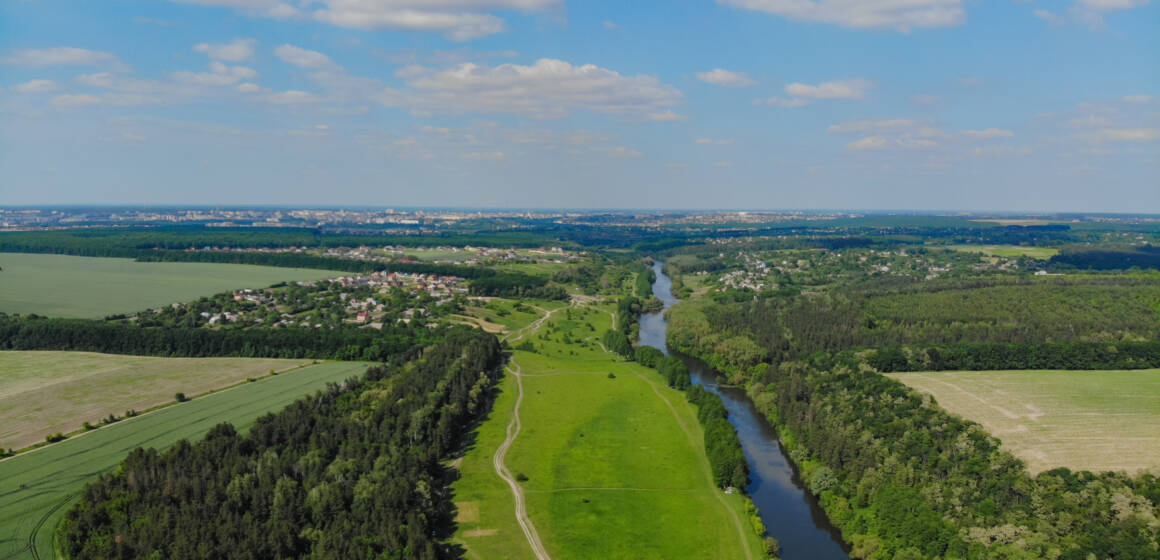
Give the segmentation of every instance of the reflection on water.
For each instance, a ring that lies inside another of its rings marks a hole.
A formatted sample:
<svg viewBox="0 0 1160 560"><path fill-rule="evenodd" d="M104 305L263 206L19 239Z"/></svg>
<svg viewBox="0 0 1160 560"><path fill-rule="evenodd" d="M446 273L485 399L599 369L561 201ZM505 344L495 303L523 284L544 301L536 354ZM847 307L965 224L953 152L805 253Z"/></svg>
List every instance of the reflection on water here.
<svg viewBox="0 0 1160 560"><path fill-rule="evenodd" d="M751 481L747 491L757 508L770 536L778 540L781 545L783 560L848 560L837 531L827 520L814 499L808 494L778 442L775 431L759 413L743 390L717 386L712 368L700 360L672 352L689 366L692 382L721 396L729 415L729 419L737 431L749 466ZM665 354L671 354L665 342L667 325L663 312L644 314L640 319L640 343L661 349ZM671 291L671 281L661 270L662 262L653 264L657 277L652 293L664 302L666 309L677 302Z"/></svg>

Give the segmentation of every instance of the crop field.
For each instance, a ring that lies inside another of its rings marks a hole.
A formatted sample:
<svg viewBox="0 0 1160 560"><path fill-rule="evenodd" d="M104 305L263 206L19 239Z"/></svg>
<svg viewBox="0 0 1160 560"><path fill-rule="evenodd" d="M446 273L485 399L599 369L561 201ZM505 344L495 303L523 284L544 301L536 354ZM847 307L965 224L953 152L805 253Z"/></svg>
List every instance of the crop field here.
<svg viewBox="0 0 1160 560"><path fill-rule="evenodd" d="M713 485L703 446L703 434L692 407L681 392L665 387L662 377L653 370L614 358L594 341L611 325L611 307L575 306L557 311L541 327L520 331L508 341L516 347L531 341L537 351L515 350L510 368L520 371L520 377L509 371L501 384L501 392L488 419L479 428L473 446L458 464L461 477L453 486L458 514L457 544L464 546L467 558L536 558L516 518L514 493L495 471L493 457L504 442L522 382L523 397L519 410L521 427L504 460L525 495L527 517L551 558L763 558L760 540L748 524L741 495L727 495Z"/></svg>
<svg viewBox="0 0 1160 560"><path fill-rule="evenodd" d="M113 314L127 313L190 300L234 289L265 287L283 281L305 281L343 275L341 272L246 265L202 263L137 262L129 259L78 257L61 255L0 253L0 312L25 314L30 313L55 317L100 318Z"/></svg>
<svg viewBox="0 0 1160 560"><path fill-rule="evenodd" d="M111 414L121 417L128 408L142 411L174 400L175 393L182 392L191 397L226 386L298 367L311 361L250 358L163 358L76 352L39 351L0 351L0 448L20 448L43 441L46 434L71 432L80 429L86 420L94 424Z"/></svg>
<svg viewBox="0 0 1160 560"><path fill-rule="evenodd" d="M988 256L1004 257L1009 258L1024 256L1036 259L1044 260L1049 259L1059 253L1059 249L1038 247L1031 247L1012 245L952 245L945 247L954 251L981 253Z"/></svg>
<svg viewBox="0 0 1160 560"><path fill-rule="evenodd" d="M364 372L368 364L352 362L334 362L311 366L230 389L120 422L38 450L0 461L0 559L51 558L53 554L53 534L56 526L83 487L97 475L112 469L135 447L164 448L181 439L198 439L212 426L225 422L233 423L240 430L248 428L261 415L281 409L295 400L323 387L329 382L339 382Z"/></svg>
<svg viewBox="0 0 1160 560"><path fill-rule="evenodd" d="M944 409L980 423L993 435L1001 439L1005 448L1025 461L1032 474L1058 467L1094 471L1126 471L1133 474L1142 469L1160 473L1160 370L1134 370L1130 371L1009 371L909 373L890 376L921 392L931 394Z"/></svg>

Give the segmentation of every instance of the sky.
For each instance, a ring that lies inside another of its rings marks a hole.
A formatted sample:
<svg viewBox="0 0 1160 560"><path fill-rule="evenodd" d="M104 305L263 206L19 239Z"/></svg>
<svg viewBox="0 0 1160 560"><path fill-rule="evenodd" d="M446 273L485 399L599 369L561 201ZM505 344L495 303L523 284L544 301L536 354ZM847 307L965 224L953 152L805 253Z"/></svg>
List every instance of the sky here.
<svg viewBox="0 0 1160 560"><path fill-rule="evenodd" d="M954 210L1033 212L1160 212L1160 2L1129 0L16 0L0 3L0 205L87 204L310 205L592 208Z"/></svg>

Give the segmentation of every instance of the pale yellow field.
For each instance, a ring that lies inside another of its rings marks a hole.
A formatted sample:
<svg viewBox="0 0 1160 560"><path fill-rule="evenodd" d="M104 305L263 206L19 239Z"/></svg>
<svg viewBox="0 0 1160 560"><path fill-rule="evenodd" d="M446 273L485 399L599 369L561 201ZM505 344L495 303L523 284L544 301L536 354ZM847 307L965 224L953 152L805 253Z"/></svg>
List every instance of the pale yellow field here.
<svg viewBox="0 0 1160 560"><path fill-rule="evenodd" d="M271 370L282 372L312 361L250 358L161 358L77 352L39 351L0 351L0 447L18 449L42 441L47 434L78 430L86 420L95 424L111 413L121 417L127 409L142 410L174 400L175 393L182 392L191 397L225 386L267 375Z"/></svg>
<svg viewBox="0 0 1160 560"><path fill-rule="evenodd" d="M1160 473L1160 370L1136 370L1132 371L1012 371L915 373L893 374L894 378L921 392L931 394L943 408L957 415L980 423L993 435L1001 439L1005 448L1025 461L1030 471L1036 473L1062 466L1075 470L1136 472L1144 470Z"/></svg>

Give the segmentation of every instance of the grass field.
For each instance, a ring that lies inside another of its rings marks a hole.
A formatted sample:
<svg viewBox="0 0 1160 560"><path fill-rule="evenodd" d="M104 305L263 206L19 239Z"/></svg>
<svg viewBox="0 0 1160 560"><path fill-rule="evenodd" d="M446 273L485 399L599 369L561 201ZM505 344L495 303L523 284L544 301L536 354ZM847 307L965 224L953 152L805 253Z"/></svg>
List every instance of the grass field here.
<svg viewBox="0 0 1160 560"><path fill-rule="evenodd" d="M271 377L133 418L35 451L0 461L0 559L52 558L54 528L85 485L97 475L113 468L135 447L164 448L181 439L198 439L212 426L229 421L241 429L247 428L262 414L279 410L295 400L324 386L328 382L338 382L361 374L368 365L363 363L341 362L310 366L282 375Z"/></svg>
<svg viewBox="0 0 1160 560"><path fill-rule="evenodd" d="M265 287L278 282L311 280L342 275L342 272L243 265L207 263L147 263L124 259L79 257L59 255L0 253L0 313L30 313L58 317L99 318L118 313L128 313L198 298L233 289Z"/></svg>
<svg viewBox="0 0 1160 560"><path fill-rule="evenodd" d="M229 385L268 375L271 370L281 372L311 362L307 360L255 359L251 358L163 358L75 352L38 351L0 351L0 448L22 448L44 440L45 435L60 432L67 433L80 429L86 420L95 424L110 414L121 416L129 409L142 410L173 401L175 393L182 392L191 397Z"/></svg>
<svg viewBox="0 0 1160 560"><path fill-rule="evenodd" d="M528 514L551 558L763 558L760 540L748 524L740 495L727 495L713 485L704 451L702 430L683 393L665 387L662 377L652 370L614 358L593 341L611 324L611 307L582 306L556 312L543 327L526 333L538 352L514 351L513 364L521 369L524 398L520 407L521 429L504 461L511 472L523 475ZM493 469L492 457L504 439L516 400L516 379L510 372L501 383L501 392L488 420L478 429L476 442L459 464L461 478L453 485L459 521L455 542L465 547L467 558L536 558L515 517L513 493ZM561 342L566 334L573 342Z"/></svg>
<svg viewBox="0 0 1160 560"><path fill-rule="evenodd" d="M1140 470L1160 471L1160 370L1135 370L1131 371L1015 371L908 373L890 376L921 392L932 394L942 407L953 413L980 423L993 435L1001 439L1005 448L1025 461L1032 474L1060 466L1098 472L1110 470L1134 473Z"/></svg>
<svg viewBox="0 0 1160 560"><path fill-rule="evenodd" d="M950 245L945 248L957 251L980 253L989 256L1012 258L1023 256L1043 260L1049 259L1059 253L1058 249L1038 247L1030 247L1011 245Z"/></svg>

